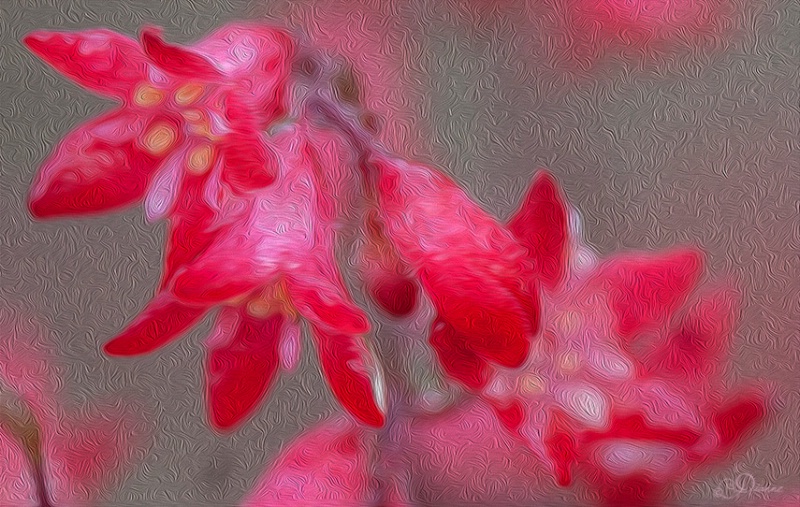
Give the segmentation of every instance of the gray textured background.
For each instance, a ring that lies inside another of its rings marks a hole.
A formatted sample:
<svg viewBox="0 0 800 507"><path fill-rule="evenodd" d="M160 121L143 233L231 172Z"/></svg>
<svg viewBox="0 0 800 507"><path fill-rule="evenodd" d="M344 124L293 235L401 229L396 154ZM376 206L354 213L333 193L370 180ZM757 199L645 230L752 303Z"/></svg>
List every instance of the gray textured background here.
<svg viewBox="0 0 800 507"><path fill-rule="evenodd" d="M159 277L164 226L145 223L141 209L90 219L33 222L25 211L24 196L40 163L64 133L113 106L66 81L26 51L19 39L34 28L75 29L103 26L134 35L145 22L164 26L167 39L189 43L231 19L271 19L302 27L322 40L331 35L332 19L366 34L360 40L390 55L416 55L389 92L399 112L389 131L409 141L397 148L440 166L460 180L485 207L503 217L511 213L536 167L547 166L557 175L572 202L584 213L588 240L603 254L626 248L658 248L680 243L697 243L708 252L710 273L732 273L745 291L745 304L735 344L732 376L776 379L785 404L773 427L735 465L755 475L759 484L800 489L798 313L800 153L799 93L800 15L795 2L734 0L725 10L725 31L715 43L696 50L690 45L664 45L645 55L609 44L588 57L586 66L566 63L553 2L473 2L416 2L393 9L327 0L314 9L305 4L224 0L149 2L3 0L0 6L0 303L36 316L48 328L68 374L63 383L76 400L126 393L143 401L157 429L145 460L108 500L113 505L230 505L237 503L283 442L334 409L310 354L304 354L299 374L281 379L256 417L232 436L217 438L203 422L201 341L209 326L209 319L182 340L152 355L131 360L104 359L98 347L127 323L151 297ZM729 476L733 465L706 479L712 485ZM709 502L698 492L697 506ZM350 12L334 5L352 5Z"/></svg>

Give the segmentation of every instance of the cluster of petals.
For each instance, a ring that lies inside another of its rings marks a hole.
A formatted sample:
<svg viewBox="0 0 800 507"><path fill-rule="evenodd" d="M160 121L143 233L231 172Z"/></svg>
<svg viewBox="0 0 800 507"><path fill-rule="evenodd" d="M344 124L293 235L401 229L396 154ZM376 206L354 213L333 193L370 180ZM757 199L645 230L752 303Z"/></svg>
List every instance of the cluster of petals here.
<svg viewBox="0 0 800 507"><path fill-rule="evenodd" d="M61 142L42 167L31 192L30 208L37 218L106 211L143 200L149 217L170 220L164 270L159 292L136 319L104 347L108 354L126 356L150 352L181 335L213 308L222 307L214 330L208 341L207 390L211 421L218 429L232 428L255 410L273 382L281 362L288 369L296 362L299 317L307 319L318 346L322 369L338 399L362 422L379 426L383 421L380 374L364 337L370 328L366 315L351 301L334 258L335 206L327 186L341 159L322 133L310 133L301 120L270 135L264 131L285 113L293 44L285 33L272 29L234 23L189 48L167 45L152 28L143 31L140 44L114 32L99 30L72 33L36 32L25 38L27 45L54 67L87 88L122 99L123 107L78 129Z"/></svg>
<svg viewBox="0 0 800 507"><path fill-rule="evenodd" d="M671 485L689 480L700 467L730 459L732 453L763 424L770 412L769 386L754 383L731 390L722 377L729 342L735 329L738 299L731 283L702 282L703 254L689 246L660 252L619 253L601 261L581 240L577 213L570 209L550 174L539 173L509 227L525 245L536 247L539 259L542 331L520 369L494 369L476 398L400 424L403 428L402 462L418 472L414 484L394 485L406 489L406 499L427 493L423 501L442 502L529 500L545 502L553 490L573 485L578 477L588 488L588 496L605 505L658 505ZM368 480L374 450L351 442L368 442L368 431L333 419L294 441L262 478L246 505L267 505L270 499L309 501L361 502L375 494ZM335 490L320 487L324 476L349 467L348 482L341 477ZM508 489L486 487L493 479L505 483ZM326 459L312 462L302 459L311 452ZM338 464L329 471L325 463Z"/></svg>

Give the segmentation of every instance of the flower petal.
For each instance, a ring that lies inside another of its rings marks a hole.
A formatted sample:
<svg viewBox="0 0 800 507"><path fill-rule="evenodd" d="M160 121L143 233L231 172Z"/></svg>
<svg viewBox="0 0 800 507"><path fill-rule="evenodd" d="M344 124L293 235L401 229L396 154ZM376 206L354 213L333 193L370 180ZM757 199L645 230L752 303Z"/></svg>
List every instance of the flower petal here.
<svg viewBox="0 0 800 507"><path fill-rule="evenodd" d="M732 289L722 289L705 294L689 311L681 321L677 330L669 335L669 340L644 361L649 371L689 379L696 383L715 378L718 368L725 357L735 322L738 297Z"/></svg>
<svg viewBox="0 0 800 507"><path fill-rule="evenodd" d="M446 322L437 319L432 325L430 335L430 342L439 359L441 365L447 375L457 380L469 388L477 391L486 386L488 379L487 364L486 360L468 348L463 337L457 334L454 328Z"/></svg>
<svg viewBox="0 0 800 507"><path fill-rule="evenodd" d="M213 242L218 231L213 227L218 215L205 198L205 184L208 179L201 175L184 174L180 189L175 197L174 210L170 218L168 237L165 258L165 266L161 284L159 290L164 289L172 280L178 269L191 262L208 249Z"/></svg>
<svg viewBox="0 0 800 507"><path fill-rule="evenodd" d="M263 507L277 505L289 507L312 507L320 505L339 507L369 504L371 472L369 447L364 443L365 431L346 417L338 417L327 421L305 433L281 451L280 455L258 481L257 486L243 503L244 507Z"/></svg>
<svg viewBox="0 0 800 507"><path fill-rule="evenodd" d="M360 421L370 426L381 427L385 421L385 385L375 359L365 345L361 336L329 332L314 325L313 332L318 346L321 368L334 394L344 408Z"/></svg>
<svg viewBox="0 0 800 507"><path fill-rule="evenodd" d="M32 187L29 199L29 207L32 214L40 218L86 213L97 213L129 205L141 199L145 193L152 173L182 140L182 134L178 124L169 118L146 118L130 110L121 109L87 122L66 136L43 165Z"/></svg>
<svg viewBox="0 0 800 507"><path fill-rule="evenodd" d="M746 393L727 403L715 412L712 418L713 424L719 439L720 450L724 453L728 451L756 428L767 416L768 410L764 397L756 393Z"/></svg>
<svg viewBox="0 0 800 507"><path fill-rule="evenodd" d="M367 291L380 308L391 315L397 317L407 316L416 308L418 296L418 286L412 278L410 268L397 254L385 234L383 225L375 212L370 212L366 218L365 229L366 240L361 252L361 258L358 263Z"/></svg>
<svg viewBox="0 0 800 507"><path fill-rule="evenodd" d="M532 184L519 209L508 223L508 227L520 243L528 248L530 258L534 261L535 269L544 285L552 291L565 278L567 265L567 234L568 226L566 205L556 182L550 173L542 171L535 176Z"/></svg>
<svg viewBox="0 0 800 507"><path fill-rule="evenodd" d="M87 89L101 94L127 100L134 93L137 83L148 82L148 64L146 56L137 42L133 39L109 30L95 29L75 32L35 31L24 37L23 41L29 49L60 72Z"/></svg>
<svg viewBox="0 0 800 507"><path fill-rule="evenodd" d="M284 315L277 313L264 319L248 315L243 308L239 308L237 317L230 326L221 317L215 330L216 336L210 341L207 362L207 393L210 421L219 430L229 430L239 424L252 413L264 398L274 380L278 367L278 347L286 320Z"/></svg>
<svg viewBox="0 0 800 507"><path fill-rule="evenodd" d="M141 32L142 47L150 60L162 70L170 74L191 79L197 79L211 81L221 78L223 74L209 59L191 50L174 45L167 44L161 37L161 29L147 28Z"/></svg>
<svg viewBox="0 0 800 507"><path fill-rule="evenodd" d="M386 225L387 234L401 255L418 273L425 289L431 296L441 317L454 327L456 332L471 340L475 349L501 360L508 366L518 366L524 360L531 337L538 331L538 294L530 289L529 281L535 278L527 263L526 252L506 229L482 210L453 182L445 176L423 166L414 166L384 158L373 162L377 170L381 217Z"/></svg>
<svg viewBox="0 0 800 507"><path fill-rule="evenodd" d="M321 244L314 257L307 258L304 265L298 267L287 276L286 281L289 293L294 304L303 316L317 326L346 335L367 333L370 328L366 314L354 303L343 281L333 254L332 245L323 248Z"/></svg>
<svg viewBox="0 0 800 507"><path fill-rule="evenodd" d="M629 340L645 328L663 322L684 302L690 290L694 288L702 271L703 259L701 252L691 249L682 249L659 255L624 255L610 261L604 268L602 277L609 295L610 306L616 320L617 331L621 337Z"/></svg>
<svg viewBox="0 0 800 507"><path fill-rule="evenodd" d="M123 331L104 345L103 349L107 354L115 356L130 356L148 353L161 347L176 338L201 319L208 309L207 307L187 305L175 299L172 294L162 292L152 299L139 316Z"/></svg>
<svg viewBox="0 0 800 507"><path fill-rule="evenodd" d="M235 129L233 133L224 137L217 145L221 152L224 162L224 166L221 176L223 181L229 185L234 190L240 193L260 189L269 185L275 181L278 169L278 157L274 150L264 141L263 135L254 128Z"/></svg>

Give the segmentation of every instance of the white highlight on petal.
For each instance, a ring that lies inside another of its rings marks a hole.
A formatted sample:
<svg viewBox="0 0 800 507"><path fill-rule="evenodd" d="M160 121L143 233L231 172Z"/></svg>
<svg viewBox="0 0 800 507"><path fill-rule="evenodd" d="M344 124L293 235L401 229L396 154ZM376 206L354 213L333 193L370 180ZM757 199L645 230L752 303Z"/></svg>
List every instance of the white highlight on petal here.
<svg viewBox="0 0 800 507"><path fill-rule="evenodd" d="M684 461L683 451L674 446L661 443L652 443L623 439L619 439L602 443L596 451L597 462L611 474L620 477L643 473L649 476L657 478L662 477L668 477L674 474Z"/></svg>
<svg viewBox="0 0 800 507"><path fill-rule="evenodd" d="M632 378L634 366L632 362L615 351L604 348L594 348L590 353L589 361L596 373L607 379L620 380L626 380Z"/></svg>
<svg viewBox="0 0 800 507"><path fill-rule="evenodd" d="M598 429L604 428L609 423L609 410L610 404L606 397L598 389L588 384L582 383L570 385L561 391L558 396L560 402L568 412L571 415L591 428Z"/></svg>
<svg viewBox="0 0 800 507"><path fill-rule="evenodd" d="M299 362L301 343L300 327L294 323L288 323L285 327L280 346L280 350L279 354L282 367L286 372L292 372L297 366Z"/></svg>
<svg viewBox="0 0 800 507"><path fill-rule="evenodd" d="M147 220L151 222L164 218L168 213L174 204L176 199L180 182L180 177L182 173L182 163L183 153L176 153L167 160L162 166L154 178L151 183L145 199L145 212Z"/></svg>

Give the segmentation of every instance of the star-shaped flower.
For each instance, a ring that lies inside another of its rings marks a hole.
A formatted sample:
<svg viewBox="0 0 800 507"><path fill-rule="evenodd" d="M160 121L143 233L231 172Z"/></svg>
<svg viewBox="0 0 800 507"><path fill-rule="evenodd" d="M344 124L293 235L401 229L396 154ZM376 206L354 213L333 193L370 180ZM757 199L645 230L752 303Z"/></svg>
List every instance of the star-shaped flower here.
<svg viewBox="0 0 800 507"><path fill-rule="evenodd" d="M180 194L187 205L178 204L172 216L165 275L159 293L132 324L104 347L112 355L131 355L150 352L180 335L213 307L224 306L211 340L207 367L209 404L212 423L220 429L235 426L255 409L272 383L281 358L290 364L283 342L296 343L296 321L301 317L308 321L318 347L322 370L337 398L358 420L379 427L383 422L381 373L364 339L370 328L366 314L355 305L343 282L334 254L336 216L334 197L324 190L328 168L342 163L331 150L318 149L323 133L290 126L272 138L278 158L278 178L273 185L242 195L226 190L212 174L204 184L188 179L190 186Z"/></svg>
<svg viewBox="0 0 800 507"><path fill-rule="evenodd" d="M292 40L281 30L239 23L227 25L189 48L164 43L156 29L143 29L140 42L106 29L71 32L36 31L26 36L24 42L37 55L84 88L122 102L118 108L84 124L66 136L43 165L31 190L29 205L34 216L47 217L99 212L131 205L150 193L149 219L164 217L173 204L174 192L163 192L166 184L174 185L186 175L202 174L221 163L223 181L238 193L264 187L275 179L276 154L259 133L285 113L288 76L293 49Z"/></svg>

